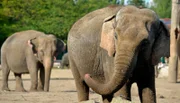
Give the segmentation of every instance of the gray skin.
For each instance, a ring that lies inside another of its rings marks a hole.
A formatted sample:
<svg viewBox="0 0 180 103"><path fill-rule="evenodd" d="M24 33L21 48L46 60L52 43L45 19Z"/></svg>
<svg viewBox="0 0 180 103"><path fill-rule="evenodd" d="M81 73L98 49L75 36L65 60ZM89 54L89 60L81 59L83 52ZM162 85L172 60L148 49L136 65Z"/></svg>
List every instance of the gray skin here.
<svg viewBox="0 0 180 103"><path fill-rule="evenodd" d="M64 43L60 40L59 40L53 35L46 35L43 33L38 31L32 30L28 30L26 31L18 32L14 34L7 38L5 42L3 44L1 50L2 71L2 90L9 91L8 84L8 77L11 70L14 74L16 79L16 91L26 91L23 86L21 75L25 73L29 73L31 78L31 86L30 91L38 91L36 90L45 91L49 91L49 89L51 70L53 65L54 57L57 53L62 52L64 47ZM40 70L39 78L40 78L38 83L38 70Z"/></svg>
<svg viewBox="0 0 180 103"><path fill-rule="evenodd" d="M154 12L148 9L140 9L133 6L127 6L123 7L117 6L110 6L92 12L86 15L76 22L72 27L68 35L68 50L70 66L74 77L78 95L78 101L85 101L89 99L89 87L97 93L101 95L104 103L109 103L114 96L120 96L125 98L131 101L131 95L130 91L132 83L137 83L139 92L139 96L142 103L156 103L155 79L154 72L154 65L159 62L160 57L165 56L169 56L169 49L170 39L168 30L163 23L162 23Z"/></svg>
<svg viewBox="0 0 180 103"><path fill-rule="evenodd" d="M64 67L64 66L68 67L69 66L69 62L68 53L66 53L62 56L61 65L62 70Z"/></svg>

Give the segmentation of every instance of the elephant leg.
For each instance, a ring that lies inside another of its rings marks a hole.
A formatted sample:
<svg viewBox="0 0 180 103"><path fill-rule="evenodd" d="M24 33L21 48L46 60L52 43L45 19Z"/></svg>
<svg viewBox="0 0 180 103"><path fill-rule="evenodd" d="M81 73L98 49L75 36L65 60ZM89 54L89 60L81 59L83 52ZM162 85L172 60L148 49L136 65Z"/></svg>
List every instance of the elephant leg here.
<svg viewBox="0 0 180 103"><path fill-rule="evenodd" d="M154 75L150 77L144 77L144 79L140 78L142 79L140 81L139 79L137 83L139 92L140 99L142 103L156 103L156 97L155 82L155 76Z"/></svg>
<svg viewBox="0 0 180 103"><path fill-rule="evenodd" d="M113 95L102 95L103 103L110 103L112 101L113 97Z"/></svg>
<svg viewBox="0 0 180 103"><path fill-rule="evenodd" d="M29 73L30 71L31 83L30 91L37 91L38 77L38 71L34 70L30 70Z"/></svg>
<svg viewBox="0 0 180 103"><path fill-rule="evenodd" d="M152 86L142 87L138 85L139 90L139 94L141 102L144 103L156 103L156 97L155 88L151 87Z"/></svg>
<svg viewBox="0 0 180 103"><path fill-rule="evenodd" d="M14 73L14 74L16 81L16 87L15 91L20 92L25 92L27 91L23 88L22 77L21 79L21 74Z"/></svg>
<svg viewBox="0 0 180 103"><path fill-rule="evenodd" d="M123 99L130 100L131 102L131 90L132 82L128 81L121 89L114 94L115 97L119 96Z"/></svg>
<svg viewBox="0 0 180 103"><path fill-rule="evenodd" d="M79 103L81 101L85 101L89 99L89 88L85 83L84 81L79 80L75 80L76 87L77 89L78 97Z"/></svg>
<svg viewBox="0 0 180 103"><path fill-rule="evenodd" d="M9 87L8 86L8 77L10 72L10 68L9 70L8 66L4 65L2 65L2 90L6 91L10 91Z"/></svg>
<svg viewBox="0 0 180 103"><path fill-rule="evenodd" d="M38 88L38 91L43 91L44 90L44 86L45 74L44 68L41 68L39 74Z"/></svg>
<svg viewBox="0 0 180 103"><path fill-rule="evenodd" d="M89 98L89 87L87 85L82 79L79 73L75 64L73 63L75 62L69 61L71 62L70 65L72 73L74 77L77 90L78 98L78 100L79 102L88 100Z"/></svg>

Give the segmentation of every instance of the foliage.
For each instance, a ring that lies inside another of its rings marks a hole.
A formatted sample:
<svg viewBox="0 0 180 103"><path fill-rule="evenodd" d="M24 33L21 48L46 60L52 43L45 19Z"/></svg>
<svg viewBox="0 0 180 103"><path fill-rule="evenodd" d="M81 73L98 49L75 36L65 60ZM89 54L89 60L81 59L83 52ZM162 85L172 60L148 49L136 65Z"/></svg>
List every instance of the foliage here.
<svg viewBox="0 0 180 103"><path fill-rule="evenodd" d="M10 29L9 25L11 20L10 19L10 18L4 15L3 12L2 5L2 1L0 1L0 47L1 45L6 38L8 36L5 34L9 34L10 33Z"/></svg>
<svg viewBox="0 0 180 103"><path fill-rule="evenodd" d="M0 41L1 39L0 46L2 43L7 37L15 32L32 29L41 31L49 34L53 34L62 39L66 41L68 32L75 21L76 21L81 17L90 12L99 8L101 8L111 4L115 4L117 0L2 0L0 3Z"/></svg>
<svg viewBox="0 0 180 103"><path fill-rule="evenodd" d="M133 5L145 7L145 0L128 0L128 4Z"/></svg>
<svg viewBox="0 0 180 103"><path fill-rule="evenodd" d="M0 46L6 38L15 32L32 29L44 32L48 34L53 34L62 39L66 42L68 32L73 24L73 23L86 14L94 10L113 4L123 4L125 0L0 0ZM155 11L161 16L159 17L170 17L171 5L171 0L164 0L161 2L162 0L154 0L155 4L152 8ZM130 4L137 5L137 6L141 5L145 5L144 0L128 0Z"/></svg>
<svg viewBox="0 0 180 103"><path fill-rule="evenodd" d="M161 17L159 18L171 18L171 4L172 6L171 0L154 0L154 5L150 8L153 10Z"/></svg>

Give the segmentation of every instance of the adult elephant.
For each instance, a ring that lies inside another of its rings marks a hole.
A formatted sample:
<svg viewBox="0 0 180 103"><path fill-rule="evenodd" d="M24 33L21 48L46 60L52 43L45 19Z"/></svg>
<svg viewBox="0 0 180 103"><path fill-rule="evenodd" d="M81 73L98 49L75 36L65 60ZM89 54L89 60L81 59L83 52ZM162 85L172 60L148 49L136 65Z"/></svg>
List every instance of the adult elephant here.
<svg viewBox="0 0 180 103"><path fill-rule="evenodd" d="M49 85L50 79L51 69L53 65L54 57L56 53L63 51L64 44L63 41L59 40L53 35L46 35L43 33L38 31L32 30L28 30L26 31L18 32L14 34L7 38L7 39L3 44L1 49L2 73L2 90L4 90L9 91L8 84L8 78L10 71L10 70L15 73L14 74L16 79L16 91L26 91L23 87L21 76L22 74L26 73L30 73L31 81L31 86L30 91L36 91L37 89L47 91L49 91ZM40 69L40 74L39 84L38 81L38 71Z"/></svg>
<svg viewBox="0 0 180 103"><path fill-rule="evenodd" d="M130 90L132 83L136 82L138 86L139 93L140 99L142 103L155 103L156 101L155 83L154 70L154 65L158 63L160 57L165 56L169 56L169 49L170 39L168 30L153 11L148 9L140 9L133 6L127 6L123 7L117 6L110 6L92 12L86 15L76 22L72 27L68 35L68 50L70 65L75 81L77 89L78 97L78 101L83 101L88 100L89 96L89 87L97 93L102 95L103 101L104 103L108 103L112 100L113 96L121 96L127 99L131 100Z"/></svg>

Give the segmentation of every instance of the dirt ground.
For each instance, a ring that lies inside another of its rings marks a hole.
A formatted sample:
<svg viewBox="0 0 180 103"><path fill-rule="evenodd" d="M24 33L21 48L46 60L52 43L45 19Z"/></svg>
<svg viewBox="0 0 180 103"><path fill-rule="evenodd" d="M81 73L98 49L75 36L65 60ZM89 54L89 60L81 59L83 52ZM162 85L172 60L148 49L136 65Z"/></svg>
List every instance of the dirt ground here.
<svg viewBox="0 0 180 103"><path fill-rule="evenodd" d="M9 88L13 91L7 92L3 92L5 91L0 90L0 103L77 103L77 94L73 77L71 71L68 69L63 69L65 70L59 69L53 69L52 71L50 85L50 91L48 92L15 92L15 81L14 76L11 72L9 78ZM157 103L180 103L180 83L168 83L166 79L156 79ZM133 103L140 103L137 90L136 84L133 84L132 90L132 99ZM30 79L29 74L24 74L22 78L23 78L23 83L26 90L29 90L30 86ZM91 91L90 94L90 99L94 100L98 103L101 103L101 96ZM2 78L2 73L0 73L0 88L2 84L2 82L1 84Z"/></svg>

